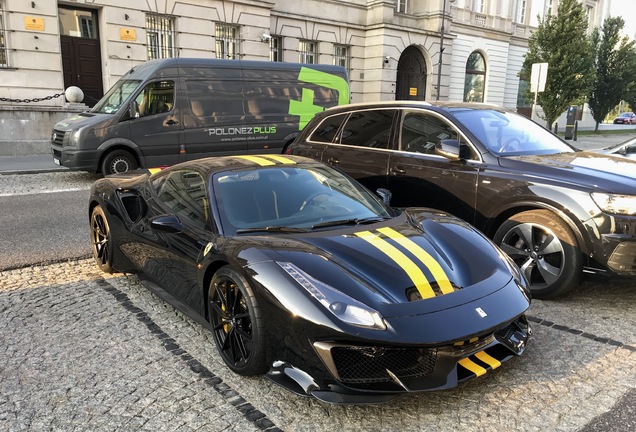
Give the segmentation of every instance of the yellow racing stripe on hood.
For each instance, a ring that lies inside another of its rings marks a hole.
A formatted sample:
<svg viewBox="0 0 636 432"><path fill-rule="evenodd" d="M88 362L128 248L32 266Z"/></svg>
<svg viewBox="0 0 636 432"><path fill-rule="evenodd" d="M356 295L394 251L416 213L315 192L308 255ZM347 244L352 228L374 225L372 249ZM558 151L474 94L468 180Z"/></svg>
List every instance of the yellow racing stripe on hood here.
<svg viewBox="0 0 636 432"><path fill-rule="evenodd" d="M242 155L240 156L235 156L238 158L244 159L255 163L261 166L271 166L276 165L276 163L263 157L256 156Z"/></svg>
<svg viewBox="0 0 636 432"><path fill-rule="evenodd" d="M296 164L296 162L284 156L276 155L265 155L262 157L269 159L279 162L283 164Z"/></svg>
<svg viewBox="0 0 636 432"><path fill-rule="evenodd" d="M438 284L442 293L447 294L454 292L454 289L442 267L427 251L413 241L392 228L388 227L378 229L378 231L387 237L393 240L420 260L429 270Z"/></svg>
<svg viewBox="0 0 636 432"><path fill-rule="evenodd" d="M369 231L365 231L354 234L358 237L364 240L382 252L396 263L406 272L423 299L435 297L436 295L426 277L422 271L412 260L390 243Z"/></svg>

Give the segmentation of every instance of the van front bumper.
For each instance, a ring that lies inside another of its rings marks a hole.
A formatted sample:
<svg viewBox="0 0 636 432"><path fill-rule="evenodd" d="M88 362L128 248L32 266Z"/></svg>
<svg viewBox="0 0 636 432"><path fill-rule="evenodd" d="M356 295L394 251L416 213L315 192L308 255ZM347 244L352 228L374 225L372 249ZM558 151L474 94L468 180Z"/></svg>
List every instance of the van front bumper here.
<svg viewBox="0 0 636 432"><path fill-rule="evenodd" d="M75 170L94 172L98 172L98 167L99 157L95 151L82 151L75 148L64 147L55 145L51 145L51 149L52 155L55 163Z"/></svg>

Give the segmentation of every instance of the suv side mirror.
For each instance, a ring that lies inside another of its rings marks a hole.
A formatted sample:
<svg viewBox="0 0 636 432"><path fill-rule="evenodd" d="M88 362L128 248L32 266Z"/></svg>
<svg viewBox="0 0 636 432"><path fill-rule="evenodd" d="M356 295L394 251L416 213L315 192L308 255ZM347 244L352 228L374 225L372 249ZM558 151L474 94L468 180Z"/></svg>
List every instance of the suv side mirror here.
<svg viewBox="0 0 636 432"><path fill-rule="evenodd" d="M456 160L460 159L460 144L458 140L454 139L443 139L438 142L435 146L435 154L440 155L447 158L451 160Z"/></svg>

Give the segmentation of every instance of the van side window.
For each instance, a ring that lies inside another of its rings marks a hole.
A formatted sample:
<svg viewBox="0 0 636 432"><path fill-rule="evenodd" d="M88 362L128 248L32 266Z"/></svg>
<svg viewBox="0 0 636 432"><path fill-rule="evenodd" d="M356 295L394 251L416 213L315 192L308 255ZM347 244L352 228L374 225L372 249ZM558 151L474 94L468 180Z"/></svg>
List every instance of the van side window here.
<svg viewBox="0 0 636 432"><path fill-rule="evenodd" d="M340 141L342 144L373 148L388 149L392 147L389 142L393 118L396 110L369 110L367 111L357 111L352 113L348 119L343 129Z"/></svg>
<svg viewBox="0 0 636 432"><path fill-rule="evenodd" d="M197 172L190 170L180 170L171 172L165 176L162 176L153 182L158 199L180 218L181 221L188 223L200 229L204 229L209 217L209 202L203 177Z"/></svg>
<svg viewBox="0 0 636 432"><path fill-rule="evenodd" d="M149 83L137 97L135 100L138 108L139 117L143 117L167 112L171 111L174 105L174 81L170 81L166 80Z"/></svg>
<svg viewBox="0 0 636 432"><path fill-rule="evenodd" d="M243 93L243 86L240 81L222 80L192 79L185 82L192 115L198 123L205 124L209 124L208 120L227 116L240 117L244 114L243 103L244 98Z"/></svg>
<svg viewBox="0 0 636 432"><path fill-rule="evenodd" d="M322 123L314 130L309 140L311 141L329 143L333 142L340 127L348 115L348 113L336 115L324 119Z"/></svg>

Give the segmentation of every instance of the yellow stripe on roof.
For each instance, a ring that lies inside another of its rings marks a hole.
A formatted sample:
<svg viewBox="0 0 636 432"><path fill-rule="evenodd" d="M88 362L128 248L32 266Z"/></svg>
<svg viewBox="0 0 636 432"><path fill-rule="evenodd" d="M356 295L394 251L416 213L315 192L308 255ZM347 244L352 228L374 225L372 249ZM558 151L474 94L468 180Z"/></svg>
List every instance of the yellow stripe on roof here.
<svg viewBox="0 0 636 432"><path fill-rule="evenodd" d="M406 272L423 299L431 298L436 296L429 282L420 268L409 258L405 254L383 239L369 231L364 231L354 234L358 237L364 240L381 251L401 267Z"/></svg>
<svg viewBox="0 0 636 432"><path fill-rule="evenodd" d="M265 158L257 156L242 155L240 156L235 156L242 159L248 160L257 164L261 166L272 166L277 164Z"/></svg>
<svg viewBox="0 0 636 432"><path fill-rule="evenodd" d="M462 366L468 370L472 372L478 377L483 375L487 373L487 370L474 362L468 358L462 358L458 363Z"/></svg>
<svg viewBox="0 0 636 432"><path fill-rule="evenodd" d="M283 164L296 164L296 162L284 156L276 155L266 155L262 157L264 157L279 162Z"/></svg>
<svg viewBox="0 0 636 432"><path fill-rule="evenodd" d="M446 274L440 265L427 251L410 239L390 227L379 228L378 231L399 244L420 260L429 270L438 284L443 294L447 294L455 291Z"/></svg>
<svg viewBox="0 0 636 432"><path fill-rule="evenodd" d="M475 354L475 356L481 361L487 364L493 369L495 369L501 366L501 362L488 354L484 351L482 351Z"/></svg>

